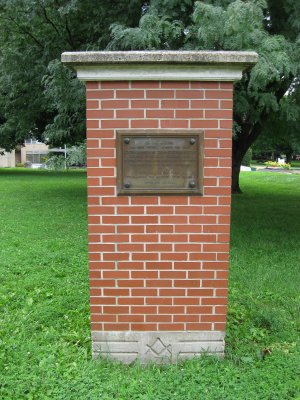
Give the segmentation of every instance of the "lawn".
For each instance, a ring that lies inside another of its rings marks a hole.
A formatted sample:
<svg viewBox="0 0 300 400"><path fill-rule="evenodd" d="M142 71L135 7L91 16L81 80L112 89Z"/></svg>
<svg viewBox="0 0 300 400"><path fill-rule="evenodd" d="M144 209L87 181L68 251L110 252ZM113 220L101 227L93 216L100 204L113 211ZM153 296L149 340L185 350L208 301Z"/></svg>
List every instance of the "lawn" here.
<svg viewBox="0 0 300 400"><path fill-rule="evenodd" d="M300 168L300 160L294 160L291 162L291 166L294 168Z"/></svg>
<svg viewBox="0 0 300 400"><path fill-rule="evenodd" d="M300 399L299 305L300 281L300 176L255 172L242 174L242 186L245 193L234 197L233 202L229 312L226 353L224 360L207 356L176 365L142 367L137 364L128 367L103 360L91 360L89 323L87 247L86 178L84 171L63 172L0 170L0 216L1 220L0 269L0 399L31 399L172 400L215 400L256 399L281 400Z"/></svg>

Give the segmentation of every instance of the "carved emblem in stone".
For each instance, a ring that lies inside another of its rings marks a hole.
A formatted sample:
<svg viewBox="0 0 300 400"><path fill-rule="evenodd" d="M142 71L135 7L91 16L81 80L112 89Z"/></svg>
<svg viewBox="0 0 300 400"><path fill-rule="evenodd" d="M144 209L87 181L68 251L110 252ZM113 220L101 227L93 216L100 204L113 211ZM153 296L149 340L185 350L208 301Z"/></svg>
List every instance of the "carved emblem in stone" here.
<svg viewBox="0 0 300 400"><path fill-rule="evenodd" d="M168 356L169 358L172 354L172 349L170 344L167 345L163 343L161 339L160 338L156 338L156 339L151 345L147 345L148 348L147 353L150 352L156 357Z"/></svg>

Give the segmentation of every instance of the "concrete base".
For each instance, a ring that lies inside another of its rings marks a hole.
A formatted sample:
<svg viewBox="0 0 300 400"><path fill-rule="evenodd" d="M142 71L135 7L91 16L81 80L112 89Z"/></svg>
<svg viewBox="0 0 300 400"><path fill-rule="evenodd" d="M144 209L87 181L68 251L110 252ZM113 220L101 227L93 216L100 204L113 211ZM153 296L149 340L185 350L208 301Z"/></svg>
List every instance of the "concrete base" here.
<svg viewBox="0 0 300 400"><path fill-rule="evenodd" d="M203 331L199 332L165 332L167 331L144 332L128 331L124 332L120 331L114 332L98 331L92 332L93 352L93 357L101 356L128 363L138 360L143 364L148 362L163 363L171 363L201 355L201 353L212 354L222 356L224 353L224 332Z"/></svg>

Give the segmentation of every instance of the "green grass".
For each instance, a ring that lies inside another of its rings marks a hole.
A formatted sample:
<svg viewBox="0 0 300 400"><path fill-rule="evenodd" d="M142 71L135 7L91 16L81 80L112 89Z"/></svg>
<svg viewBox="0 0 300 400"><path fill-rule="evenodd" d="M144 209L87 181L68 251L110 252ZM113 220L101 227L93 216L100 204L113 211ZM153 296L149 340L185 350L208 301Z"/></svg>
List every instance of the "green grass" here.
<svg viewBox="0 0 300 400"><path fill-rule="evenodd" d="M241 184L246 194L234 196L233 203L229 313L226 354L224 361L208 356L176 365L142 367L137 364L128 367L103 360L91 360L89 322L87 254L86 177L84 172L55 173L44 171L0 170L0 211L1 223L0 238L0 399L48 399L189 400L257 399L279 400L300 399L299 309L300 217L300 176L265 173L244 173Z"/></svg>
<svg viewBox="0 0 300 400"><path fill-rule="evenodd" d="M291 166L294 168L300 168L300 160L294 160L291 162Z"/></svg>

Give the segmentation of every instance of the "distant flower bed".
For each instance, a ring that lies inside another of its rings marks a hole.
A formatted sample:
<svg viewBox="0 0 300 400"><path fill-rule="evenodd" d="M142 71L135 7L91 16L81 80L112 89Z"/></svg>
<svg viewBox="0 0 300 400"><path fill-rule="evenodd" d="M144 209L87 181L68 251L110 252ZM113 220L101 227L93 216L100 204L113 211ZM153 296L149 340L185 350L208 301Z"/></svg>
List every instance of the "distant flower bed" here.
<svg viewBox="0 0 300 400"><path fill-rule="evenodd" d="M279 168L288 169L288 170L291 169L291 164L287 163L281 164L283 163L279 163L275 161L268 161L264 163L267 167Z"/></svg>

